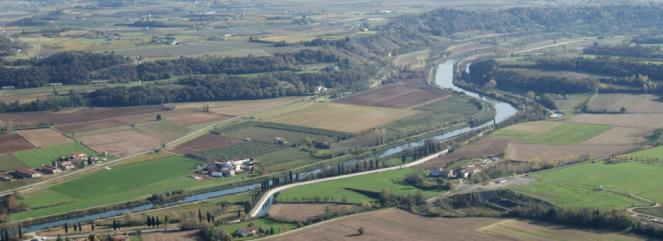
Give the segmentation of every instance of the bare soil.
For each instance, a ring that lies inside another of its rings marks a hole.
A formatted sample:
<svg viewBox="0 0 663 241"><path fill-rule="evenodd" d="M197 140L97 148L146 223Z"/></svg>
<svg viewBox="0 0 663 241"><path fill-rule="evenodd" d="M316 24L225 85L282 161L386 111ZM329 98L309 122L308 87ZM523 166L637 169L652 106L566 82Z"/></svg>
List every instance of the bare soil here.
<svg viewBox="0 0 663 241"><path fill-rule="evenodd" d="M241 140L236 139L213 134L209 134L197 138L188 142L183 144L176 147L175 152L182 154L193 154L208 150L215 149L225 146L236 144L241 142Z"/></svg>
<svg viewBox="0 0 663 241"><path fill-rule="evenodd" d="M592 144L615 145L634 145L642 144L645 140L644 138L649 135L654 131L653 129L639 128L619 127L615 127L606 132L592 138L584 142L584 144Z"/></svg>
<svg viewBox="0 0 663 241"><path fill-rule="evenodd" d="M31 144L18 134L13 133L11 134L4 134L0 135L0 153L8 153L13 152L30 149L34 147Z"/></svg>
<svg viewBox="0 0 663 241"><path fill-rule="evenodd" d="M622 107L624 108L626 113L663 113L663 103L658 96L642 94L639 95L629 94L600 94L589 103L589 109L593 111L599 111L620 112Z"/></svg>
<svg viewBox="0 0 663 241"><path fill-rule="evenodd" d="M291 241L306 240L359 240L363 241L372 240L467 240L482 240L486 241L509 240L474 231L479 228L497 222L498 219L486 218L428 218L411 214L398 209L386 209L342 218L323 224L271 238L266 240L287 240ZM359 228L363 228L363 235L358 232Z"/></svg>
<svg viewBox="0 0 663 241"><path fill-rule="evenodd" d="M448 97L448 95L431 89L426 87L418 87L400 84L398 85L392 85L372 90L337 100L335 102L339 103L350 104L376 106L398 108L410 108L418 106L438 100L444 97Z"/></svg>
<svg viewBox="0 0 663 241"><path fill-rule="evenodd" d="M193 241L197 240L196 237L197 230L194 230L190 231L168 232L159 233L155 233L145 234L141 236L141 240L144 241Z"/></svg>
<svg viewBox="0 0 663 241"><path fill-rule="evenodd" d="M68 143L73 142L73 140L52 129L48 128L43 128L45 129L40 129L20 130L16 132L29 142L36 147L44 147Z"/></svg>
<svg viewBox="0 0 663 241"><path fill-rule="evenodd" d="M268 213L270 217L278 220L289 221L304 221L325 215L328 211L332 213L351 209L355 206L351 205L333 204L314 203L309 204L287 203L280 204L276 204L270 207Z"/></svg>
<svg viewBox="0 0 663 241"><path fill-rule="evenodd" d="M66 133L75 133L101 129L116 127L124 125L124 123L111 119L94 121L87 122L83 122L68 124L58 125L54 127Z"/></svg>
<svg viewBox="0 0 663 241"><path fill-rule="evenodd" d="M226 119L230 116L221 115L214 113L201 112L193 109L179 109L174 111L164 112L163 111L162 116L166 119L181 125L193 125Z"/></svg>
<svg viewBox="0 0 663 241"><path fill-rule="evenodd" d="M507 147L509 142L503 139L489 138L485 138L480 140L469 145L464 146L457 150L448 154L439 157L423 164L424 167L433 168L438 167L438 168L443 166L447 163L464 159L473 158L480 158L485 157L496 156L502 154Z"/></svg>
<svg viewBox="0 0 663 241"><path fill-rule="evenodd" d="M640 147L636 145L617 145L589 144L567 145L555 145L529 144L509 143L505 155L507 159L522 161L530 161L534 162L549 161L566 161L575 160L583 158L593 159L602 158L606 158L613 154L622 154L639 149Z"/></svg>
<svg viewBox="0 0 663 241"><path fill-rule="evenodd" d="M615 126L623 127L646 128L652 129L663 128L663 114L581 114L575 116L572 120L572 122L582 123L599 124L609 124Z"/></svg>
<svg viewBox="0 0 663 241"><path fill-rule="evenodd" d="M60 125L73 123L95 121L127 116L158 112L162 109L160 106L139 106L135 107L100 108L80 108L56 112L34 112L12 113L6 113L0 114L0 120L5 121L10 121L15 124L32 125L47 123L55 125Z"/></svg>
<svg viewBox="0 0 663 241"><path fill-rule="evenodd" d="M80 137L82 143L96 151L102 153L106 151L113 156L120 157L126 156L159 147L161 147L162 142L158 139L134 130L129 130L127 131L105 133Z"/></svg>

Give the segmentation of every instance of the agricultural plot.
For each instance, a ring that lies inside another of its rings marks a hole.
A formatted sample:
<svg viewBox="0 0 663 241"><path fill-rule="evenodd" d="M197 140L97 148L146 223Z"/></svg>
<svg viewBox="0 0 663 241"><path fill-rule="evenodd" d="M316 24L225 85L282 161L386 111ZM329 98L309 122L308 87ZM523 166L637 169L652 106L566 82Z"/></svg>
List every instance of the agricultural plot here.
<svg viewBox="0 0 663 241"><path fill-rule="evenodd" d="M95 134L96 135L83 136L79 138L84 144L101 153L107 152L111 155L118 157L126 156L155 148L161 147L163 141L135 130L127 130L125 131L114 132Z"/></svg>
<svg viewBox="0 0 663 241"><path fill-rule="evenodd" d="M193 154L227 146L241 143L241 140L236 139L214 134L208 134L199 137L176 147L175 152L183 154Z"/></svg>
<svg viewBox="0 0 663 241"><path fill-rule="evenodd" d="M387 107L396 108L409 108L432 102L441 98L444 98L450 96L448 94L444 94L427 87L418 87L402 84L397 85L391 85L350 96L335 101L335 103L362 105Z"/></svg>
<svg viewBox="0 0 663 241"><path fill-rule="evenodd" d="M404 54L397 55L392 61L395 65L402 69L406 69L415 70L424 68L426 66L430 52L427 48L426 50L417 51Z"/></svg>
<svg viewBox="0 0 663 241"><path fill-rule="evenodd" d="M412 186L406 184L401 181L407 174L415 172L415 169L409 168L404 168L396 170L359 176L337 180L329 181L291 188L280 193L276 198L281 202L293 202L311 200L328 200L332 202L341 202L351 204L358 204L366 202L376 201L375 197L371 197L349 189L360 190L378 194L386 189L397 195L413 194L419 191L423 193L425 197L433 197L442 191L424 191Z"/></svg>
<svg viewBox="0 0 663 241"><path fill-rule="evenodd" d="M237 144L227 145L222 147L201 152L194 155L205 160L227 160L236 159L253 158L257 156L282 150L289 148L284 146L256 141L243 141Z"/></svg>
<svg viewBox="0 0 663 241"><path fill-rule="evenodd" d="M504 153L506 158L512 160L537 162L552 161L573 161L581 159L593 159L606 158L614 154L623 154L640 148L636 145L615 145L593 144L558 145L542 144L531 144L509 143Z"/></svg>
<svg viewBox="0 0 663 241"><path fill-rule="evenodd" d="M663 114L582 114L574 116L571 120L571 122L578 123L598 124L603 125L609 125L621 127L644 128L650 129L654 129L663 128L663 122L659 120L663 120Z"/></svg>
<svg viewBox="0 0 663 241"><path fill-rule="evenodd" d="M428 167L443 167L447 163L464 159L480 158L485 157L497 156L502 155L508 145L508 141L500 139L492 138L484 138L469 145L464 146L459 149L427 162L421 165Z"/></svg>
<svg viewBox="0 0 663 241"><path fill-rule="evenodd" d="M657 147L656 147L631 153L623 155L626 157L635 160L663 160L663 146L659 146Z"/></svg>
<svg viewBox="0 0 663 241"><path fill-rule="evenodd" d="M588 140L612 128L610 125L599 125L579 124L563 123L559 124L554 122L544 122L536 124L542 126L545 131L539 131L531 127L533 124L523 124L526 126L517 125L497 130L492 134L495 137L511 139L521 143L536 144L578 144Z"/></svg>
<svg viewBox="0 0 663 241"><path fill-rule="evenodd" d="M82 122L86 122L110 119L114 119L122 117L150 113L155 113L161 110L161 106L140 106L136 107L99 108L83 108L54 112L38 112L6 113L0 114L0 120L5 121L10 121L14 123L20 123L24 125L37 125L46 123L54 125L59 125Z"/></svg>
<svg viewBox="0 0 663 241"><path fill-rule="evenodd" d="M56 125L55 128L64 132L69 133L76 133L89 131L103 129L116 127L123 126L124 123L112 119L103 120L86 122L81 122L69 124Z"/></svg>
<svg viewBox="0 0 663 241"><path fill-rule="evenodd" d="M231 116L236 116L268 110L276 107L290 103L296 100L296 98L292 98L286 97L287 98L282 98L259 100L226 101L220 102L203 103L194 105L199 107L203 105L200 104L206 104L210 106L210 111L217 114ZM191 107L191 104L179 104L176 106Z"/></svg>
<svg viewBox="0 0 663 241"><path fill-rule="evenodd" d="M644 136L645 137L653 132L651 129L639 128L619 127L615 127L584 142L586 144L618 145L636 145L643 144L645 140Z"/></svg>
<svg viewBox="0 0 663 241"><path fill-rule="evenodd" d="M192 231L184 231L174 232L160 233L156 233L142 234L139 240L142 241L196 241L198 236L197 233L199 232L196 230Z"/></svg>
<svg viewBox="0 0 663 241"><path fill-rule="evenodd" d="M14 155L10 154L0 154L0 172L5 171L12 171L18 168L23 167L27 167L27 165L23 162L15 157Z"/></svg>
<svg viewBox="0 0 663 241"><path fill-rule="evenodd" d="M258 141L267 142L274 142L276 137L282 138L290 143L300 143L306 139L323 141L331 139L327 136L320 135L298 132L285 130L275 129L260 127L256 126L242 129L228 133L223 134L235 138L244 139L249 138L249 139Z"/></svg>
<svg viewBox="0 0 663 241"><path fill-rule="evenodd" d="M483 111L479 116L490 119L495 115L493 109L485 109L481 110L479 106L465 97L459 96L453 96L448 98L442 99L416 108L417 113L413 115L405 117L387 125L388 128L397 131L405 131L409 133L420 133L447 127L455 124L464 122Z"/></svg>
<svg viewBox="0 0 663 241"><path fill-rule="evenodd" d="M20 135L16 134L1 134L0 137L0 153L7 153L25 150L33 148L33 146L22 137Z"/></svg>
<svg viewBox="0 0 663 241"><path fill-rule="evenodd" d="M622 107L625 113L663 113L663 103L658 96L642 94L641 95L627 94L600 94L588 103L588 110L596 112L622 112Z"/></svg>
<svg viewBox="0 0 663 241"><path fill-rule="evenodd" d="M156 137L163 142L169 142L187 134L190 130L184 126L180 124L166 120L162 120L160 121L155 121L138 124L135 125L136 128L150 135L151 136Z"/></svg>
<svg viewBox="0 0 663 241"><path fill-rule="evenodd" d="M16 132L23 137L35 147L46 147L55 145L59 145L68 143L73 142L73 140L52 129L48 128L42 128L44 129L39 129L21 130Z"/></svg>
<svg viewBox="0 0 663 241"><path fill-rule="evenodd" d="M531 176L541 181L534 184L515 188L520 192L545 200L562 207L590 207L606 209L623 208L634 206L649 206L650 204L639 199L633 198L630 193L659 202L663 201L663 187L659 184L663 182L663 165L657 164L647 164L636 162L625 162L616 164L588 163L536 174Z"/></svg>
<svg viewBox="0 0 663 241"><path fill-rule="evenodd" d="M191 177L192 171L200 162L189 158L175 156L162 159L141 162L114 167L110 170L104 170L86 175L76 179L59 184L46 189L24 194L24 199L20 201L30 209L24 212L14 213L9 218L13 220L22 220L29 217L33 218L61 213L103 205L145 198L152 194L175 190L189 190L197 188L202 188L234 181L242 176L236 176L232 178L195 180Z"/></svg>
<svg viewBox="0 0 663 241"><path fill-rule="evenodd" d="M303 109L267 119L267 121L316 128L353 133L383 125L408 116L414 114L414 111L389 108L329 103L316 103Z"/></svg>
<svg viewBox="0 0 663 241"><path fill-rule="evenodd" d="M75 152L85 153L89 155L96 155L96 152L76 142L71 143L41 148L22 151L16 152L13 155L20 160L24 162L27 166L35 168L35 167L39 167L43 164L48 164L62 156L65 156Z"/></svg>
<svg viewBox="0 0 663 241"><path fill-rule="evenodd" d="M288 149L281 150L260 155L253 158L260 163L260 166L271 172L272 171L276 171L287 170L292 168L299 167L304 165L309 164L317 160L308 153L294 148L286 148Z"/></svg>
<svg viewBox="0 0 663 241"><path fill-rule="evenodd" d="M267 238L267 240L286 240L290 241L311 240L395 240L474 240L497 241L519 241L540 240L544 241L563 240L616 240L623 241L646 240L635 236L624 235L617 233L596 232L574 229L555 225L551 225L522 221L491 218L429 218L415 215L399 209L385 209L336 219L323 225L317 225L277 237ZM364 231L363 235L359 235L357 230L362 226ZM567 239L557 239L562 237Z"/></svg>
<svg viewBox="0 0 663 241"><path fill-rule="evenodd" d="M185 109L179 110L163 112L162 116L166 119L180 125L186 125L184 126L199 124L222 120L227 118L227 116L219 115L219 114L203 112L197 111L193 109Z"/></svg>
<svg viewBox="0 0 663 241"><path fill-rule="evenodd" d="M269 217L278 220L286 221L290 222L297 221L305 221L314 218L323 216L327 214L331 214L339 212L350 211L356 206L352 205L332 204L306 204L286 203L281 204L275 204L270 207L268 213Z"/></svg>

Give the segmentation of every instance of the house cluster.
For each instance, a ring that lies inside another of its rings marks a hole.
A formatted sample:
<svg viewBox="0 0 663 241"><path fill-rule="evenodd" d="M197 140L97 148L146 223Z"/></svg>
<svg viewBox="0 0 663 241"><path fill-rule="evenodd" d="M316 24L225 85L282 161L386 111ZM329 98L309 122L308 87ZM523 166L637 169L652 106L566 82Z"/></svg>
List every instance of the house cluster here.
<svg viewBox="0 0 663 241"><path fill-rule="evenodd" d="M0 180L7 181L12 181L16 178L38 178L47 175L53 175L61 172L79 168L83 168L87 166L96 164L107 159L105 158L99 158L95 156L88 156L87 154L78 152L65 156L63 156L58 159L51 162L51 164L44 164L40 167L36 168L18 168L9 175L0 175Z"/></svg>
<svg viewBox="0 0 663 241"><path fill-rule="evenodd" d="M429 177L455 178L464 179L469 178L479 173L483 170L487 168L494 163L500 159L496 157L491 157L493 158L488 158L484 159L477 163L471 164L461 168L436 168L429 170Z"/></svg>
<svg viewBox="0 0 663 241"><path fill-rule="evenodd" d="M203 175L208 175L214 177L224 177L233 176L240 173L245 172L251 172L255 171L256 166L257 162L252 159L243 159L239 160L217 161L211 163L204 167L200 167L196 172Z"/></svg>
<svg viewBox="0 0 663 241"><path fill-rule="evenodd" d="M236 230L234 234L235 236L240 237L247 237L255 235L259 231L253 226L249 226L251 227L241 228Z"/></svg>

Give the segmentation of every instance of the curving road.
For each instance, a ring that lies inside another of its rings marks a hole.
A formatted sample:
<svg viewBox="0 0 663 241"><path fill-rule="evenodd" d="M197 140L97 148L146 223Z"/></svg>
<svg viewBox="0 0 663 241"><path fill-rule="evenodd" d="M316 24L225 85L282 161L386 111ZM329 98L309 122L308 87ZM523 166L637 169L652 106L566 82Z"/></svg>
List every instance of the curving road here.
<svg viewBox="0 0 663 241"><path fill-rule="evenodd" d="M253 218L259 214L263 207L272 196L277 193L294 187L329 181L337 180L347 178L383 172L405 168L410 167L421 164L445 154L449 151L444 149L443 151L424 157L413 162L407 163L402 165L379 169L362 172L343 175L331 177L312 180L308 181L289 184L277 187L269 190L264 194L263 194L258 203L254 206L250 212L250 217Z"/></svg>

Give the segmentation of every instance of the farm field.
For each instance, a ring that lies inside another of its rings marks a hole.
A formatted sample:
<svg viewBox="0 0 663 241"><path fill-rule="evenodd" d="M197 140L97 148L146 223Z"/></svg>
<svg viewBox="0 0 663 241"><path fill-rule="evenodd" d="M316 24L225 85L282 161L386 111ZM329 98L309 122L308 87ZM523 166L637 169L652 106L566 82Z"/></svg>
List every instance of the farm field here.
<svg viewBox="0 0 663 241"><path fill-rule="evenodd" d="M316 103L305 108L278 116L267 119L267 121L316 128L352 133L383 125L410 115L414 114L414 111L389 108L329 103Z"/></svg>
<svg viewBox="0 0 663 241"><path fill-rule="evenodd" d="M425 197L431 197L440 193L442 191L423 191L406 184L401 181L407 174L417 171L413 168L404 168L396 170L359 176L337 180L329 181L291 188L280 193L276 198L281 202L294 202L318 199L353 204L375 201L374 198L347 189L348 188L371 192L379 193L386 189L397 195L413 194L416 192L421 191Z"/></svg>
<svg viewBox="0 0 663 241"><path fill-rule="evenodd" d="M285 97L281 98L258 100L249 100L231 101L213 102L191 103L176 104L176 106L181 107L191 107L198 108L204 105L209 105L211 112L222 115L232 116L236 116L268 110L279 106L288 104L293 102L299 99L301 99L297 97Z"/></svg>
<svg viewBox="0 0 663 241"><path fill-rule="evenodd" d="M659 146L657 147L651 148L623 155L625 157L630 158L636 160L663 160L663 146Z"/></svg>
<svg viewBox="0 0 663 241"><path fill-rule="evenodd" d="M77 133L96 130L117 127L122 126L125 124L116 120L110 119L102 120L86 122L82 122L69 124L57 125L56 128L66 133Z"/></svg>
<svg viewBox="0 0 663 241"><path fill-rule="evenodd" d="M621 127L626 127L641 128L654 129L663 128L663 122L659 121L663 119L663 114L658 113L656 114L579 114L574 116L570 121L576 123L598 124L603 125L609 125Z"/></svg>
<svg viewBox="0 0 663 241"><path fill-rule="evenodd" d="M588 108L590 111L601 112L621 112L621 108L623 107L626 113L663 113L663 102L661 102L659 97L653 95L641 94L636 95L632 94L600 94L588 103Z"/></svg>
<svg viewBox="0 0 663 241"><path fill-rule="evenodd" d="M16 152L13 155L20 160L24 162L27 166L35 168L40 166L43 164L48 164L62 156L77 152L85 153L89 155L94 155L98 154L98 153L81 144L76 142L66 144L58 145L47 147L28 150Z"/></svg>
<svg viewBox="0 0 663 241"><path fill-rule="evenodd" d="M542 122L533 124L529 123L512 126L495 131L491 136L511 139L521 143L534 144L579 144L611 129L613 126L607 125L573 124L569 123Z"/></svg>
<svg viewBox="0 0 663 241"><path fill-rule="evenodd" d="M415 70L424 68L426 65L430 54L430 50L426 49L426 50L417 51L398 55L391 61L400 68L405 69Z"/></svg>
<svg viewBox="0 0 663 241"><path fill-rule="evenodd" d="M185 157L174 156L165 158L113 167L109 170L104 170L86 175L76 179L59 184L46 189L24 194L21 203L25 204L31 210L12 214L10 219L15 221L61 213L103 205L145 198L155 193L177 190L189 190L227 183L241 179L242 175L235 176L231 178L194 180L191 176L193 170L200 162Z"/></svg>
<svg viewBox="0 0 663 241"><path fill-rule="evenodd" d="M46 123L54 125L58 125L81 122L85 122L110 119L127 116L149 113L155 113L161 110L161 106L140 106L136 107L127 107L105 108L80 108L54 112L38 112L6 113L0 114L0 120L6 121L10 121L14 123L20 123L24 125L36 125Z"/></svg>
<svg viewBox="0 0 663 241"><path fill-rule="evenodd" d="M0 172L3 171L12 171L18 168L23 167L28 167L26 164L11 154L0 154Z"/></svg>
<svg viewBox="0 0 663 241"><path fill-rule="evenodd" d="M33 148L33 146L22 137L17 134L14 133L10 134L1 134L0 137L0 153L7 153L25 150Z"/></svg>
<svg viewBox="0 0 663 241"><path fill-rule="evenodd" d="M430 167L443 167L447 163L464 159L473 158L489 157L494 156L498 156L502 154L506 148L508 144L507 140L492 138L483 138L478 141L468 145L464 146L459 149L447 154L441 156L425 163L421 166Z"/></svg>
<svg viewBox="0 0 663 241"><path fill-rule="evenodd" d="M228 116L221 115L213 113L201 112L194 109L180 109L173 111L162 112L162 116L166 119L180 125L186 125L184 126L199 124L222 120L228 118Z"/></svg>
<svg viewBox="0 0 663 241"><path fill-rule="evenodd" d="M139 241L197 241L197 230L193 231L183 231L163 233L158 233L142 234Z"/></svg>
<svg viewBox="0 0 663 241"><path fill-rule="evenodd" d="M641 147L636 145L616 145L594 144L557 145L543 144L531 144L509 143L504 152L507 159L522 161L530 161L534 162L547 161L574 161L580 159L591 159L606 158L614 154L621 154L636 150Z"/></svg>
<svg viewBox="0 0 663 241"><path fill-rule="evenodd" d="M206 160L224 160L237 159L252 158L261 155L286 149L287 147L270 143L266 143L257 141L242 141L236 144L228 145L218 148L207 150L195 155Z"/></svg>
<svg viewBox="0 0 663 241"><path fill-rule="evenodd" d="M643 138L649 135L654 131L651 129L641 128L619 127L615 127L590 139L584 142L584 144L591 144L614 145L637 145L644 144L645 138Z"/></svg>
<svg viewBox="0 0 663 241"><path fill-rule="evenodd" d="M420 87L401 84L396 85L390 85L365 92L357 94L334 101L336 103L375 106L398 108L409 108L432 102L441 98L449 97L449 94L445 94L425 86Z"/></svg>
<svg viewBox="0 0 663 241"><path fill-rule="evenodd" d="M276 137L282 138L290 143L300 143L306 139L324 141L332 139L327 136L307 133L285 130L268 128L256 126L244 128L234 131L228 133L224 133L224 135L241 139L245 139L248 138L252 140L260 141L269 143L274 141Z"/></svg>
<svg viewBox="0 0 663 241"><path fill-rule="evenodd" d="M155 148L161 147L163 142L160 139L147 135L135 130L123 130L125 131L109 132L85 136L80 137L81 142L100 153L107 152L111 155L118 157L126 156Z"/></svg>
<svg viewBox="0 0 663 241"><path fill-rule="evenodd" d="M194 154L212 149L221 148L228 145L232 145L241 143L243 141L236 139L214 134L206 134L176 147L174 151L178 153L185 154Z"/></svg>
<svg viewBox="0 0 663 241"><path fill-rule="evenodd" d="M287 203L278 203L280 204L275 204L270 207L268 213L269 217L277 220L290 221L305 221L310 219L337 212L346 211L350 211L355 205L329 204L317 204L313 203L309 204Z"/></svg>
<svg viewBox="0 0 663 241"><path fill-rule="evenodd" d="M606 164L598 163L587 163L560 169L538 173L530 176L540 180L539 182L527 186L517 187L516 190L528 195L545 200L562 207L592 207L605 209L620 208L626 208L632 206L649 206L650 204L638 199L632 198L629 193L635 194L651 200L661 202L663 198L663 188L660 184L663 180L663 176L659 174L663 171L663 165L657 164L645 164L637 162L626 162L614 164ZM599 186L603 186L604 190L599 190Z"/></svg>
<svg viewBox="0 0 663 241"><path fill-rule="evenodd" d="M20 130L16 132L23 137L35 147L46 147L55 145L59 145L68 143L73 142L73 140L52 129L48 128L39 129Z"/></svg>
<svg viewBox="0 0 663 241"><path fill-rule="evenodd" d="M494 116L494 110L486 108L482 110L474 103L466 97L460 96L452 96L452 97L440 99L434 102L420 106L414 109L418 112L416 114L402 118L385 126L393 131L405 131L411 134L415 134L447 127L457 123L461 123L467 121L472 117L479 117L488 120Z"/></svg>
<svg viewBox="0 0 663 241"><path fill-rule="evenodd" d="M145 132L151 136L156 137L160 140L165 143L176 139L187 134L190 130L186 127L180 124L166 120L159 120L161 121L156 121L137 124L134 126L139 130Z"/></svg>
<svg viewBox="0 0 663 241"><path fill-rule="evenodd" d="M531 223L525 221L509 220L490 218L430 218L414 215L398 209L387 209L339 218L323 225L316 225L276 237L267 238L267 240L290 240L295 241L306 240L449 240L521 241L530 240L537 240L548 241L561 240L553 237L569 237L567 240L645 240L635 236L630 236L614 233L597 233L589 231L573 229L554 225ZM362 226L364 230L364 235L358 235L357 231ZM513 232L505 233L503 229L514 227ZM552 238L546 234L555 234Z"/></svg>

